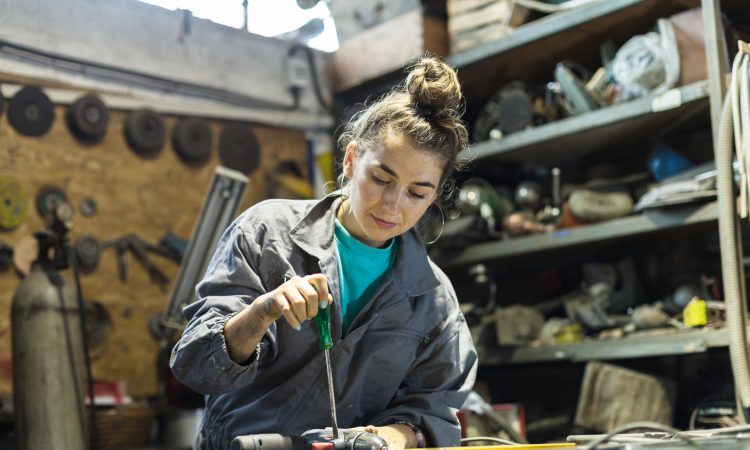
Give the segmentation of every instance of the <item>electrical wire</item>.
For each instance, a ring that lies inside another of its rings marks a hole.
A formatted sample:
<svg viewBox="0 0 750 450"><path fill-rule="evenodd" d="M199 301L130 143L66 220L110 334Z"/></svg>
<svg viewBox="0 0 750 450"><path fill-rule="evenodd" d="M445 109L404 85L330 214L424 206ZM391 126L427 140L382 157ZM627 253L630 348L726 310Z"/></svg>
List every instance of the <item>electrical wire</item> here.
<svg viewBox="0 0 750 450"><path fill-rule="evenodd" d="M654 422L645 421L641 422L634 422L614 428L611 432L592 441L585 446L590 450L593 450L599 446L609 441L614 437L627 431L639 429L645 429L665 432L666 433L670 433L672 437L680 439L692 446L701 450L705 450L702 445L689 437L683 434L680 430L661 424Z"/></svg>
<svg viewBox="0 0 750 450"><path fill-rule="evenodd" d="M462 444L466 443L475 442L492 442L501 444L506 445L519 445L518 443L513 441L499 438L495 437L484 436L482 437L472 437L462 438L461 441Z"/></svg>
<svg viewBox="0 0 750 450"><path fill-rule="evenodd" d="M309 47L301 44L296 44L289 48L288 55L289 57L294 56L297 52L302 51L305 53L306 58L312 79L313 88L315 96L319 104L325 111L330 112L333 107L326 102L323 94L321 84L318 75L313 53Z"/></svg>
<svg viewBox="0 0 750 450"><path fill-rule="evenodd" d="M179 81L132 70L56 54L9 41L4 39L0 39L0 53L18 60L46 67L51 67L64 72L73 73L96 79L170 93L222 102L244 107L280 111L294 111L300 108L300 90L295 88L290 89L291 104L284 104L265 100L239 93L194 83Z"/></svg>

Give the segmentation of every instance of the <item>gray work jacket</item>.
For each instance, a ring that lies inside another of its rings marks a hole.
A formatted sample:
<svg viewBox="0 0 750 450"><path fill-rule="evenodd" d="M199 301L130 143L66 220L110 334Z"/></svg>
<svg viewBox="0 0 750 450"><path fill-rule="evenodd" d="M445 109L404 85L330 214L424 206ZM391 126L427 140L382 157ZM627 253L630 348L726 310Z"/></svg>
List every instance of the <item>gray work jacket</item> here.
<svg viewBox="0 0 750 450"><path fill-rule="evenodd" d="M331 311L334 346L331 352L339 427L346 428L371 424L379 426L405 420L422 427L431 446L459 446L460 438L456 414L473 386L478 358L452 286L443 272L429 260L423 245L412 230L400 236L396 264L384 279L379 289L351 324L347 335L342 339L339 279L334 231L335 212L342 199L335 193L319 201L267 200L248 209L224 232L202 282L196 288L198 300L184 309L188 323L171 356L170 367L179 380L196 391L209 395L195 448L226 449L236 435L267 433L300 434L306 430L331 426L324 357L319 347L314 321L304 322L301 331L293 330L282 317L268 329L261 341L259 358L242 366L229 359L222 328L230 315L241 310L261 294L272 291L290 277L321 272L327 277L334 300Z"/></svg>

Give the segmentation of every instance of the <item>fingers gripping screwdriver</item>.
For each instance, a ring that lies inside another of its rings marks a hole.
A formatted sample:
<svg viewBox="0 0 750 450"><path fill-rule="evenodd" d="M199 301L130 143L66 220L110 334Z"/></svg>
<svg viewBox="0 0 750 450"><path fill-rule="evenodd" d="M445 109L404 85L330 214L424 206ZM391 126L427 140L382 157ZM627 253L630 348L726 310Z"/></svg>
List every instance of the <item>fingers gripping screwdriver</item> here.
<svg viewBox="0 0 750 450"><path fill-rule="evenodd" d="M324 351L329 395L329 404L332 423L333 439L339 440L339 432L338 428L336 410L333 380L332 370L330 356L330 350L333 346L330 330L331 314L331 305L323 309L319 309L316 319L316 323L319 334L319 347Z"/></svg>

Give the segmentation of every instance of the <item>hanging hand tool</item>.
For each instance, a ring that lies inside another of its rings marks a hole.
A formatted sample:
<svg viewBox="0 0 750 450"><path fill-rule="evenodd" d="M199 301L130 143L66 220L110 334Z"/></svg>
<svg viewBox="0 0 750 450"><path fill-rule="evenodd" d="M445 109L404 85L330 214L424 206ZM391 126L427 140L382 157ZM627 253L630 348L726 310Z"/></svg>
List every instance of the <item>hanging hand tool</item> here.
<svg viewBox="0 0 750 450"><path fill-rule="evenodd" d="M335 395L330 355L330 350L333 346L333 343L330 332L330 327L331 307L329 306L319 310L315 320L320 337L319 342L320 349L324 350L329 394L329 403L332 422L333 438L339 440L339 432L337 422L335 400Z"/></svg>

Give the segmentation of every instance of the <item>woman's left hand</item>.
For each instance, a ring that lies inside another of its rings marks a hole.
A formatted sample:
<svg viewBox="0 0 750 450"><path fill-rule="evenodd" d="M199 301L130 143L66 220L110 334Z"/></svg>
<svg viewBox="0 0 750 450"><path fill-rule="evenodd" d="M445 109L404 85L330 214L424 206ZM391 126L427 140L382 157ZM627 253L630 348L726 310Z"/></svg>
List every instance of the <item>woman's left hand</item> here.
<svg viewBox="0 0 750 450"><path fill-rule="evenodd" d="M399 424L378 427L370 425L362 427L356 427L351 429L367 432L374 434L385 440L390 450L403 450L409 448L417 448L417 439L413 432L408 426Z"/></svg>

